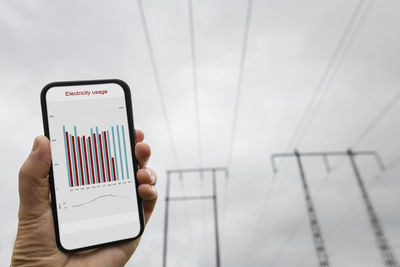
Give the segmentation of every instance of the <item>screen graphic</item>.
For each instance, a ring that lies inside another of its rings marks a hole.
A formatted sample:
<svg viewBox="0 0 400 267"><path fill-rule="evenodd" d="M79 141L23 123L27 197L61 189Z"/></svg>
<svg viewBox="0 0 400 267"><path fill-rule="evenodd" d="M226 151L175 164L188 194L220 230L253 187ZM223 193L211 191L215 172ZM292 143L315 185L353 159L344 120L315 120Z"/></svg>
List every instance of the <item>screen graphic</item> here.
<svg viewBox="0 0 400 267"><path fill-rule="evenodd" d="M72 135L63 125L64 140L69 187L84 185L95 184L120 180L129 179L128 162L124 126L115 125L109 130L99 132L98 127L95 127L95 132L90 127L90 134L81 136L77 134L77 129L75 125ZM110 131L112 137L110 142Z"/></svg>
<svg viewBox="0 0 400 267"><path fill-rule="evenodd" d="M136 188L130 137L124 91L120 85L112 83L91 85L52 87L47 91L46 98L52 156L52 162L60 239L61 244L64 248L69 250L136 237L140 231L140 224L136 193Z"/></svg>

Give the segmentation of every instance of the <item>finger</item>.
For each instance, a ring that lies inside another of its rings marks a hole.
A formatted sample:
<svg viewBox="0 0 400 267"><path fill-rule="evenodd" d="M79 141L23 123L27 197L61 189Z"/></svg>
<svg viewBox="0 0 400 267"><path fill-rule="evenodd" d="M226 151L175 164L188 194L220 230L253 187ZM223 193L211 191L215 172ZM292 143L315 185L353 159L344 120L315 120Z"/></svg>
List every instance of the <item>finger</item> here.
<svg viewBox="0 0 400 267"><path fill-rule="evenodd" d="M20 202L19 217L33 217L40 216L45 210L49 208L49 186L48 177L51 161L50 141L44 136L36 137L30 154L22 166L19 173L19 188Z"/></svg>
<svg viewBox="0 0 400 267"><path fill-rule="evenodd" d="M138 143L139 142L143 142L144 138L144 134L141 130L137 129L135 129L136 142Z"/></svg>
<svg viewBox="0 0 400 267"><path fill-rule="evenodd" d="M142 168L144 169L139 169L137 176L138 182L141 184L146 184L155 185L157 181L157 175L155 171L153 169L149 168Z"/></svg>
<svg viewBox="0 0 400 267"><path fill-rule="evenodd" d="M156 189L153 185L147 184L142 184L138 186L139 195L142 199L144 201L152 200L156 199L158 195Z"/></svg>
<svg viewBox="0 0 400 267"><path fill-rule="evenodd" d="M145 221L147 223L154 209L158 196L158 194L156 189L153 185L145 184L141 184L138 189L139 195L142 199L143 201L142 205L143 205Z"/></svg>
<svg viewBox="0 0 400 267"><path fill-rule="evenodd" d="M139 164L139 168L144 168L146 165L149 159L151 154L151 150L149 145L145 143L141 142L135 145L135 155L137 159Z"/></svg>

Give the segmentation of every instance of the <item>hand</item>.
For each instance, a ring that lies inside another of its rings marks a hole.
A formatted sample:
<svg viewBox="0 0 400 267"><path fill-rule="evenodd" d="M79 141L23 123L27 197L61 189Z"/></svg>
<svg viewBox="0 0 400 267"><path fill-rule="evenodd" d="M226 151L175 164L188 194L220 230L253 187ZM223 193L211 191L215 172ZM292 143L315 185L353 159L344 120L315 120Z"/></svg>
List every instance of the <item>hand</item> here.
<svg viewBox="0 0 400 267"><path fill-rule="evenodd" d="M51 154L49 141L45 136L40 136L35 139L33 146L32 151L23 165L20 170L19 177L19 192L20 198L18 230L12 258L11 266L27 265L32 266L123 266L129 259L138 246L140 239L107 247L76 253L67 254L60 251L56 245L50 197L48 175L51 162ZM146 144L142 142L144 138L143 132L136 130L136 143L135 154L139 164L139 170L137 174L138 181L140 184L138 189L140 197L143 199L143 203L145 222L149 220L155 206L157 198L157 192L154 187L156 183L156 173L151 169L146 167L147 162L151 154L150 147Z"/></svg>

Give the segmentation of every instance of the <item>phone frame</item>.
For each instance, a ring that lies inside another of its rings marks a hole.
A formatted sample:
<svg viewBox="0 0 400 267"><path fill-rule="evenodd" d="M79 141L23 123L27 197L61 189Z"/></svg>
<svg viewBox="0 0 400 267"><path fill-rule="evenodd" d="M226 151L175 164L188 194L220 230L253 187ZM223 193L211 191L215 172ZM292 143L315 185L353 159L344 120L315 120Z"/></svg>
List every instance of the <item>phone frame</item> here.
<svg viewBox="0 0 400 267"><path fill-rule="evenodd" d="M69 81L60 81L47 84L42 90L40 95L44 130L45 135L50 141L49 123L48 119L46 95L49 89L54 87L73 86L107 84L113 83L119 85L123 89L126 107L130 140L134 171L134 175L139 217L140 225L140 229L138 235L132 238L129 238L116 241L108 242L80 248L72 249L67 249L63 247L60 241L60 237L58 221L58 215L57 210L55 189L53 168L53 164L50 165L49 178L51 197L51 203L56 241L56 243L59 249L64 252L69 253L77 252L87 250L134 240L138 238L143 234L144 228L144 216L142 202L138 192L138 188L139 184L137 178L138 162L135 156L136 137L134 127L132 104L130 88L124 81L117 79L103 79L99 80L91 80Z"/></svg>

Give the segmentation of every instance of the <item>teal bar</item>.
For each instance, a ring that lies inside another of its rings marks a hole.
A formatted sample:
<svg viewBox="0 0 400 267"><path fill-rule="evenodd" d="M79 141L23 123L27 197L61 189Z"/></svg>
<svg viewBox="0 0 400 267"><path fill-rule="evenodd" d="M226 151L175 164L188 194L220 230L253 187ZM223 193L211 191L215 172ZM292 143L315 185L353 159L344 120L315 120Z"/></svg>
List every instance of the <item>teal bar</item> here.
<svg viewBox="0 0 400 267"><path fill-rule="evenodd" d="M120 162L121 167L122 179L124 179L124 173L122 159L121 147L120 140L119 127L117 124L117 128L118 144L119 148Z"/></svg>
<svg viewBox="0 0 400 267"><path fill-rule="evenodd" d="M124 129L124 125L122 125L122 131L123 139L124 149L125 159L126 171L127 175L127 179L129 179L128 163L127 157L126 146L125 138Z"/></svg>
<svg viewBox="0 0 400 267"><path fill-rule="evenodd" d="M117 157L116 148L115 141L114 128L113 126L111 127L112 131L113 146L114 150L115 164L116 172L117 180L119 180L118 162Z"/></svg>
<svg viewBox="0 0 400 267"><path fill-rule="evenodd" d="M81 167L80 168L79 154L78 150L79 152L78 140L76 126L74 126L75 142L76 144L75 145L77 161L78 171L77 175L79 182L80 180L80 185L82 185L83 176L82 178L80 172L81 171L79 171Z"/></svg>

